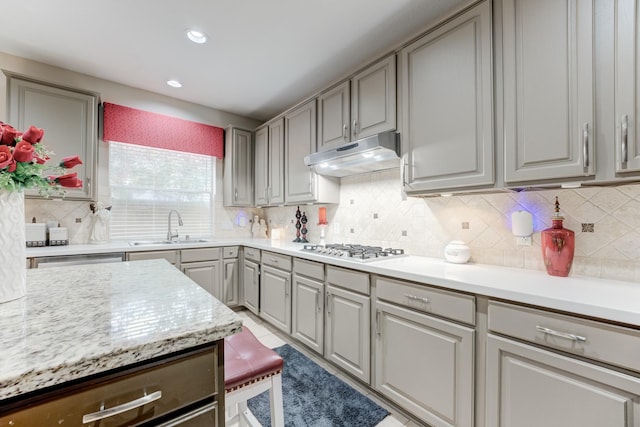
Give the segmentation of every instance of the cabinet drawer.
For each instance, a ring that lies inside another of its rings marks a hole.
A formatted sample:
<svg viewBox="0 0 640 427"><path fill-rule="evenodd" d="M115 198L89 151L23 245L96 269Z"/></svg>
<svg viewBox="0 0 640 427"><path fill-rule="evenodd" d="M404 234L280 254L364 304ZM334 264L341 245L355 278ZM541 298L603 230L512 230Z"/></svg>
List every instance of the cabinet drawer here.
<svg viewBox="0 0 640 427"><path fill-rule="evenodd" d="M370 282L368 273L359 272L342 268L331 266L327 266L327 282L347 289L367 295L370 295Z"/></svg>
<svg viewBox="0 0 640 427"><path fill-rule="evenodd" d="M92 381L90 386L67 392L62 391L57 396L40 403L0 417L0 425L30 426L50 424L58 424L93 427L97 426L104 427L130 425L148 421L206 398L212 398L219 392L216 388L217 383L216 374L218 354L217 347L191 355L119 377L97 382ZM162 396L141 406L101 420L83 423L83 417L101 410L113 408L146 396L152 398Z"/></svg>
<svg viewBox="0 0 640 427"><path fill-rule="evenodd" d="M488 310L488 321L490 330L499 333L582 356L595 360L630 369L640 372L640 331L623 327L546 311L499 302L491 301Z"/></svg>
<svg viewBox="0 0 640 427"><path fill-rule="evenodd" d="M181 252L181 263L189 262L208 261L216 260L220 259L221 255L221 248L199 248L197 249L183 249Z"/></svg>
<svg viewBox="0 0 640 427"><path fill-rule="evenodd" d="M264 251L262 254L262 258L261 260L262 264L267 265L281 269L287 271L291 271L292 267L292 259L290 256L278 254L271 252Z"/></svg>
<svg viewBox="0 0 640 427"><path fill-rule="evenodd" d="M261 251L257 249L245 247L244 250L244 256L245 260L252 260L258 263L260 263L261 259Z"/></svg>
<svg viewBox="0 0 640 427"><path fill-rule="evenodd" d="M226 247L222 248L223 254L223 258L237 258L238 256L238 249L237 245L232 247Z"/></svg>
<svg viewBox="0 0 640 427"><path fill-rule="evenodd" d="M469 324L475 324L475 300L474 296L461 294L396 280L382 277L376 279L376 290L377 298L428 313Z"/></svg>
<svg viewBox="0 0 640 427"><path fill-rule="evenodd" d="M293 263L293 269L295 273L300 275L305 276L316 279L322 281L324 280L324 264L322 263L300 259L298 258L294 258Z"/></svg>
<svg viewBox="0 0 640 427"><path fill-rule="evenodd" d="M178 259L177 255L177 251L173 250L166 251L156 251L136 252L132 252L127 254L127 260L130 261L144 260L159 259L165 259L172 264L176 264Z"/></svg>

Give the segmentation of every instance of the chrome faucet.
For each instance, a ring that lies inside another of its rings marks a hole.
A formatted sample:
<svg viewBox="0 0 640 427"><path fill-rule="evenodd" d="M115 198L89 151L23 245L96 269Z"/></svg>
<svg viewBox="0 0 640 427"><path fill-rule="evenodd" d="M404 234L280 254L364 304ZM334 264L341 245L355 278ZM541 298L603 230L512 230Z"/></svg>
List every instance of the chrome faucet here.
<svg viewBox="0 0 640 427"><path fill-rule="evenodd" d="M179 236L178 231L172 232L171 220L172 212L176 214L178 218L178 222L179 226L183 226L183 222L181 217L178 211L174 209L169 212L168 219L168 224L167 241L173 241L173 239L177 239Z"/></svg>

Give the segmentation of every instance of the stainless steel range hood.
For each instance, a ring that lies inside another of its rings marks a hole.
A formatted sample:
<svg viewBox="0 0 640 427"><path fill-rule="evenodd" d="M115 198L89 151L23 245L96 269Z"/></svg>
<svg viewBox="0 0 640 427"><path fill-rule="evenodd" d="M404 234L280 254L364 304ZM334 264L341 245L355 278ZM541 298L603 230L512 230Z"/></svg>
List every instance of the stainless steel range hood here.
<svg viewBox="0 0 640 427"><path fill-rule="evenodd" d="M312 154L305 157L305 164L319 174L337 177L342 177L391 168L399 166L400 162L399 156L400 152L399 134L394 131L388 131L359 140L344 144L333 149Z"/></svg>

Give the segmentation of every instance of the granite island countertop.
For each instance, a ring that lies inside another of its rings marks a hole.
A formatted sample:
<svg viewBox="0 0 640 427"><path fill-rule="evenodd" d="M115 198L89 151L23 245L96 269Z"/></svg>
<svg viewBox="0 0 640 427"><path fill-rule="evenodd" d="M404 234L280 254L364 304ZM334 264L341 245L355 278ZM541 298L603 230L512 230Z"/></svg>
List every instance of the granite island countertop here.
<svg viewBox="0 0 640 427"><path fill-rule="evenodd" d="M0 401L30 392L219 340L238 331L242 324L241 318L165 260L129 262L27 270L27 296L0 306Z"/></svg>

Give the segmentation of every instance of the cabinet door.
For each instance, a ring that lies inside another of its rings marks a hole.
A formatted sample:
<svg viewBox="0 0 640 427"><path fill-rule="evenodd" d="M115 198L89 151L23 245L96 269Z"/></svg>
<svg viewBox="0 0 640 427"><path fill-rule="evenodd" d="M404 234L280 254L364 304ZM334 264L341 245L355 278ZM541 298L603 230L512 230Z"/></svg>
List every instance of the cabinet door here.
<svg viewBox="0 0 640 427"><path fill-rule="evenodd" d="M320 354L323 355L324 331L324 284L320 281L310 279L295 274L293 275L292 322L292 336L305 344L310 348Z"/></svg>
<svg viewBox="0 0 640 427"><path fill-rule="evenodd" d="M96 94L85 93L18 78L8 75L8 89L9 123L21 131L26 131L31 124L45 130L43 142L49 149L55 152L46 164L57 165L65 156L79 155L84 163L71 169L83 180L83 188L66 188L65 200L94 200L96 193L97 130L98 107ZM26 190L26 196L38 196L37 190Z"/></svg>
<svg viewBox="0 0 640 427"><path fill-rule="evenodd" d="M272 267L263 265L262 267L260 288L260 316L267 321L279 329L289 334L291 322L291 273L276 269Z"/></svg>
<svg viewBox="0 0 640 427"><path fill-rule="evenodd" d="M637 0L617 0L615 65L616 71L615 93L616 123L616 172L620 173L640 171L640 124L640 112L639 108L640 98L640 73L639 69L640 53L640 10Z"/></svg>
<svg viewBox="0 0 640 427"><path fill-rule="evenodd" d="M325 357L338 365L348 372L367 383L370 383L370 297L359 294L329 285L327 288L326 303Z"/></svg>
<svg viewBox="0 0 640 427"><path fill-rule="evenodd" d="M534 426L557 427L575 426L586 427L637 427L640 423L640 378L615 371L599 365L592 364L497 336L489 335L487 347L487 426L503 427L525 427Z"/></svg>
<svg viewBox="0 0 640 427"><path fill-rule="evenodd" d="M484 2L410 45L401 51L401 65L403 112L402 132L404 152L404 186L407 193L427 192L436 190L490 185L494 183L491 30L491 2Z"/></svg>
<svg viewBox="0 0 640 427"><path fill-rule="evenodd" d="M318 98L318 136L317 151L323 151L345 143L350 141L350 82L346 81L340 85L322 94Z"/></svg>
<svg viewBox="0 0 640 427"><path fill-rule="evenodd" d="M376 304L375 367L375 388L383 394L431 425L436 426L474 426L474 330L463 326L379 301Z"/></svg>
<svg viewBox="0 0 640 427"><path fill-rule="evenodd" d="M203 288L219 300L223 300L220 287L221 279L220 275L221 271L221 265L220 261L214 261L212 262L203 262L182 264L181 268L185 275L186 275Z"/></svg>
<svg viewBox="0 0 640 427"><path fill-rule="evenodd" d="M237 258L233 259L224 259L223 264L223 274L221 295L225 298L222 300L226 305L231 307L239 305L239 288L238 271L239 263Z"/></svg>
<svg viewBox="0 0 640 427"><path fill-rule="evenodd" d="M351 83L352 88L351 107L351 124L352 140L363 138L384 131L396 129L396 58L394 54L384 60L370 67L352 78Z"/></svg>
<svg viewBox="0 0 640 427"><path fill-rule="evenodd" d="M253 206L254 188L254 180L253 175L254 165L252 135L250 131L234 128L226 128L226 134L224 168L224 178L223 182L224 188L224 206L243 206L248 207Z"/></svg>
<svg viewBox="0 0 640 427"><path fill-rule="evenodd" d="M268 174L269 178L268 191L268 201L269 205L285 204L284 179L285 174L284 163L284 149L285 145L284 126L284 119L278 119L268 126L269 133Z"/></svg>
<svg viewBox="0 0 640 427"><path fill-rule="evenodd" d="M248 310L257 315L259 314L259 264L245 260L242 277L244 301L244 305Z"/></svg>
<svg viewBox="0 0 640 427"><path fill-rule="evenodd" d="M269 176L268 172L269 158L269 146L268 139L269 131L268 127L264 127L256 131L255 136L254 152L255 156L255 177L254 186L255 206L264 206L268 205L268 196Z"/></svg>
<svg viewBox="0 0 640 427"><path fill-rule="evenodd" d="M594 124L593 31L594 21L592 0L503 0L504 133L505 149L505 181L510 182L568 178L595 175Z"/></svg>
<svg viewBox="0 0 640 427"><path fill-rule="evenodd" d="M315 151L316 147L316 101L313 99L285 116L286 154L286 195L285 199L287 203L313 202L315 198L314 189L315 174L304 162L304 157Z"/></svg>

